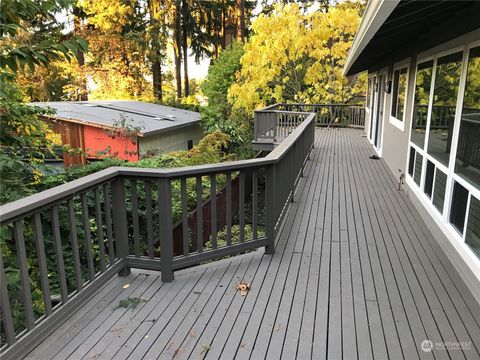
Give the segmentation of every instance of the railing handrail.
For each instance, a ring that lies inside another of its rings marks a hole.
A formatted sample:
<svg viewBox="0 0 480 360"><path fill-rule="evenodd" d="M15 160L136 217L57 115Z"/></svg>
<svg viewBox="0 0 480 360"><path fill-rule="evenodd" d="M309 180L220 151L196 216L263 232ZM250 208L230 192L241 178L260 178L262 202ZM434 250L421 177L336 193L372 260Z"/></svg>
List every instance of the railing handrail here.
<svg viewBox="0 0 480 360"><path fill-rule="evenodd" d="M23 216L39 209L60 201L70 196L87 190L99 184L113 179L119 176L130 176L160 178L179 178L183 176L188 176L227 171L233 171L246 168L257 167L273 164L281 159L296 140L305 130L308 126L308 121L313 121L315 114L311 112L306 120L293 131L290 136L283 141L283 145L280 149L276 149L263 158L224 162L222 163L200 165L175 168L162 168L158 169L126 167L111 167L66 183L0 206L0 225L11 221L20 216ZM308 113L300 113L305 116Z"/></svg>
<svg viewBox="0 0 480 360"><path fill-rule="evenodd" d="M173 281L175 270L262 247L268 255L274 252L276 234L291 202L314 144L315 112L274 111L290 116L274 116L278 121L288 123L288 130L279 146L263 158L175 168L152 169L129 167L112 167L1 206L0 211L0 225L4 226L14 258L8 258L8 265L0 255L0 281L2 289L2 322L5 327L6 342L0 350L1 356L8 360L18 358L26 354L60 322L117 273L122 276L128 275L130 268L160 270L162 281ZM36 248L36 257L31 264L39 273L35 283L45 306L43 310L34 305L28 263L30 255L26 248L27 243ZM10 298L11 294L4 281L7 271L12 271L12 266L18 266L18 285L21 290L18 298ZM16 305L22 304L26 319L15 325L10 300ZM173 221L181 217L181 234L173 230ZM55 252L54 258L47 258L46 239ZM218 244L217 237L225 230L225 244ZM56 268L57 276L49 278L50 265ZM64 252L73 267L67 270ZM233 239L232 226L238 226L238 233ZM53 294L60 296L60 302L54 305ZM204 209L205 196L209 198L208 210ZM43 314L36 322L34 311ZM251 226L251 235L246 235L247 225ZM52 290L52 283L58 283L58 289ZM193 190L193 195L187 193L189 188ZM263 190L264 201L259 200ZM207 210L207 218L201 214ZM79 224L84 230L78 231Z"/></svg>

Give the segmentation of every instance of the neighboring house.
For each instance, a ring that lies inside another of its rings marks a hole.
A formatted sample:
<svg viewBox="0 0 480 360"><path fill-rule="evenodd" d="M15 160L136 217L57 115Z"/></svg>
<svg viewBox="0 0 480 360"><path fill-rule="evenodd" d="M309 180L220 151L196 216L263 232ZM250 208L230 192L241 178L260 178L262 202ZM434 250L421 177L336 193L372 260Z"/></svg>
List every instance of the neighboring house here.
<svg viewBox="0 0 480 360"><path fill-rule="evenodd" d="M478 287L480 276L480 1L398 1L370 1L351 49L345 68L347 76L368 70L368 99L366 105L365 131L377 154L384 159L396 178L405 173L406 191L460 273L471 287Z"/></svg>
<svg viewBox="0 0 480 360"><path fill-rule="evenodd" d="M72 147L83 149L86 155L64 155L64 166L83 163L101 158L107 154L129 161L137 161L139 157L149 151L160 153L189 149L202 138L203 134L198 113L156 104L134 101L90 101L86 102L56 102L32 103L39 106L47 106L55 110L55 114L44 118L54 124L54 130L62 136L62 142ZM118 131L121 126L126 127L127 131Z"/></svg>

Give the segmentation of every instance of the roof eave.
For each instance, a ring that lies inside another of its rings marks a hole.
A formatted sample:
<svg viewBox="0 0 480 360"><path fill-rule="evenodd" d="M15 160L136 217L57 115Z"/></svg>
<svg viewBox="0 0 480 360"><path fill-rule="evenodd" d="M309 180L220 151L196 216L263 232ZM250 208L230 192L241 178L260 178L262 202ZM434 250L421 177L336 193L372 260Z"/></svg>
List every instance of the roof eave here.
<svg viewBox="0 0 480 360"><path fill-rule="evenodd" d="M179 124L165 128L153 130L146 132L143 134L145 137L159 134L169 132L175 130L177 130L184 127L195 125L201 125L201 119L196 119L198 120L194 120L180 124Z"/></svg>
<svg viewBox="0 0 480 360"><path fill-rule="evenodd" d="M358 30L353 41L352 46L349 52L346 63L343 70L343 75L352 75L350 71L354 63L355 63L375 34L380 28L388 17L393 11L401 0L370 0L367 5L367 7Z"/></svg>

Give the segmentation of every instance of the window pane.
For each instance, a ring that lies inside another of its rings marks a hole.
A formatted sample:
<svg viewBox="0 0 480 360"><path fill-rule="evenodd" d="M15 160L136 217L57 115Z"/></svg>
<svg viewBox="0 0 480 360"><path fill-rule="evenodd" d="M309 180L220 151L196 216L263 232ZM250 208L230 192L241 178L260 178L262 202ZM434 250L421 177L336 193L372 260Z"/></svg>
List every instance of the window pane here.
<svg viewBox="0 0 480 360"><path fill-rule="evenodd" d="M465 90L462 111L455 167L455 171L478 188L480 188L480 46L470 50Z"/></svg>
<svg viewBox="0 0 480 360"><path fill-rule="evenodd" d="M372 96L372 79L368 79L367 96L366 103L368 108L370 109L370 104Z"/></svg>
<svg viewBox="0 0 480 360"><path fill-rule="evenodd" d="M471 200L468 219L467 227L466 232L466 242L477 256L480 257L480 201L472 196Z"/></svg>
<svg viewBox="0 0 480 360"><path fill-rule="evenodd" d="M459 52L438 59L436 70L432 111L430 123L430 128L428 146L428 153L448 167L448 164L452 138L453 128L461 70L463 53Z"/></svg>
<svg viewBox="0 0 480 360"><path fill-rule="evenodd" d="M431 161L427 161L426 175L425 180L424 190L425 194L429 197L431 197L432 193L434 174L435 170L435 166Z"/></svg>
<svg viewBox="0 0 480 360"><path fill-rule="evenodd" d="M400 71L399 70L395 70L397 71L394 71L393 83L392 102L391 115L395 117L397 114L397 107L398 91L398 87Z"/></svg>
<svg viewBox="0 0 480 360"><path fill-rule="evenodd" d="M410 152L409 163L408 172L410 176L413 176L414 164L415 156L416 152L414 148L412 147L410 148Z"/></svg>
<svg viewBox="0 0 480 360"><path fill-rule="evenodd" d="M459 230L459 232L463 234L465 218L467 202L468 198L468 190L461 185L457 182L455 182L454 185L450 215L450 222L453 226Z"/></svg>
<svg viewBox="0 0 480 360"><path fill-rule="evenodd" d="M392 96L392 108L391 115L397 119L403 122L403 117L404 109L406 88L407 76L407 68L403 68L395 71L394 74L393 87L394 85Z"/></svg>
<svg viewBox="0 0 480 360"><path fill-rule="evenodd" d="M416 155L415 170L414 177L414 181L418 184L416 185L420 185L421 176L423 161L423 157L421 154L417 153Z"/></svg>
<svg viewBox="0 0 480 360"><path fill-rule="evenodd" d="M422 148L424 147L425 135L427 121L428 105L431 85L433 61L429 61L418 65L417 72L415 91L414 108L412 122L411 141Z"/></svg>
<svg viewBox="0 0 480 360"><path fill-rule="evenodd" d="M434 188L433 193L433 204L437 209L440 213L443 213L445 194L446 184L447 180L447 176L437 168L435 176Z"/></svg>

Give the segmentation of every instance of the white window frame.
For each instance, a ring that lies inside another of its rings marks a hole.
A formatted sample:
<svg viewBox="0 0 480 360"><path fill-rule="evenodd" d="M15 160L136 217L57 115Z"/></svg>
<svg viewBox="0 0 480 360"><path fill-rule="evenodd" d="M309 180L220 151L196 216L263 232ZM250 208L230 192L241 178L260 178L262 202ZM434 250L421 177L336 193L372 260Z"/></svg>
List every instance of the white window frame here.
<svg viewBox="0 0 480 360"><path fill-rule="evenodd" d="M410 58L409 58L394 64L392 75L392 88L390 96L390 107L388 117L389 115L389 122L403 132L405 131L405 124L406 116L408 91L409 87L410 67ZM406 77L405 92L405 97L403 107L403 119L398 119L391 115L393 104L393 97L394 89L397 84L395 84L395 71L400 70L405 68L407 69Z"/></svg>
<svg viewBox="0 0 480 360"><path fill-rule="evenodd" d="M480 259L465 242L471 201L472 196L480 200L480 189L475 188L472 184L455 173L455 159L458 145L461 111L463 103L470 49L480 46L480 39L460 46L456 46L447 50L436 53L424 52L429 56L419 56L415 62L415 70L414 82L410 96L411 100L411 117L413 117L415 91L418 65L427 61L433 60L433 66L427 118L425 142L423 149L411 141L411 123L408 130L408 149L406 163L406 183L423 205L432 218L447 236L455 247L460 250L469 264L473 264L476 268L480 267ZM431 110L433 101L437 62L437 59L463 50L462 69L460 78L455 117L449 161L449 166L446 166L428 154L428 146ZM433 197L435 182L433 185L431 198L424 193L427 160L435 164L435 178L438 169L447 175L447 182L445 192L443 214L433 205ZM454 182L456 181L467 189L468 193L463 235L450 223L450 216ZM423 156L422 172L420 186L416 184L412 175L408 174L408 170L411 148L413 148Z"/></svg>

